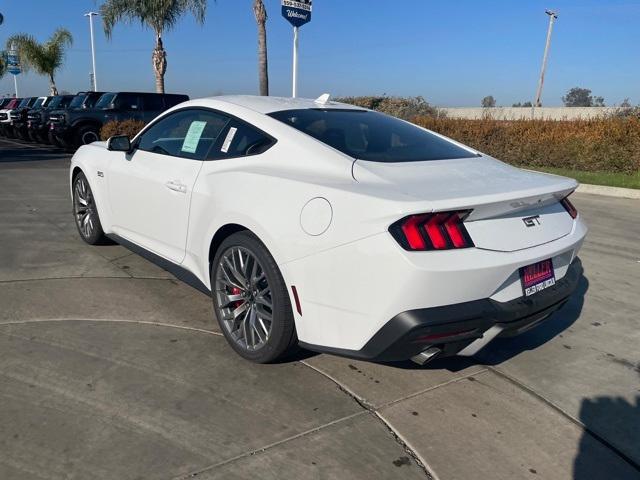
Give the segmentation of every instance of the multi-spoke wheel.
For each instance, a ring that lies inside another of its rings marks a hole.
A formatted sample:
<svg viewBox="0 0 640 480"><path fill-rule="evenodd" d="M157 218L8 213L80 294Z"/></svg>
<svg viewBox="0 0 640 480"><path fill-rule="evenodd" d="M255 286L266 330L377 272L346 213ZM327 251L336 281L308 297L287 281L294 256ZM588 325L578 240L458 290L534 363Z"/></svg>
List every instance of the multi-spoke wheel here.
<svg viewBox="0 0 640 480"><path fill-rule="evenodd" d="M99 218L93 194L85 175L81 172L73 179L73 206L75 222L79 232L84 241L93 245L104 242L105 238Z"/></svg>
<svg viewBox="0 0 640 480"><path fill-rule="evenodd" d="M285 284L275 262L263 244L253 235L248 232L239 232L227 238L220 246L213 262L211 274L213 302L218 320L225 336L233 348L243 357L259 363L271 362L287 354L297 343L291 306Z"/></svg>

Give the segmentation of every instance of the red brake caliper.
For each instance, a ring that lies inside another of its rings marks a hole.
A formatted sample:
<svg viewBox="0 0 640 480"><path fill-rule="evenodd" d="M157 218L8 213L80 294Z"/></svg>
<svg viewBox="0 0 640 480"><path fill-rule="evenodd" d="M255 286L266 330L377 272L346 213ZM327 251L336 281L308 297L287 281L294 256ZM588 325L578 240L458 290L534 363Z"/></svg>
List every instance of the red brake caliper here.
<svg viewBox="0 0 640 480"><path fill-rule="evenodd" d="M243 292L242 291L240 288L236 287L232 287L231 290L231 295L239 295ZM244 302L242 300L238 300L233 303L234 307L235 308L236 308L242 304Z"/></svg>

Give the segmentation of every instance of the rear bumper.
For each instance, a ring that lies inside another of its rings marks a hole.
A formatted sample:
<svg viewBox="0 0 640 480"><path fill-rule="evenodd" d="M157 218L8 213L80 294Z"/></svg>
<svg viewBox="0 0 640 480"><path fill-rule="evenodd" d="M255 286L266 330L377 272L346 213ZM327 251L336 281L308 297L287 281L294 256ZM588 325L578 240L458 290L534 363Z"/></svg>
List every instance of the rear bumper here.
<svg viewBox="0 0 640 480"><path fill-rule="evenodd" d="M555 285L529 297L520 297L507 302L499 302L490 298L443 306L411 310L398 314L390 320L359 350L351 350L313 345L301 342L301 346L310 350L324 352L354 358L373 361L399 361L408 359L433 346L438 347L441 351L440 356L455 355L476 340L482 337L485 332L496 325L500 327L502 336L516 335L533 327L545 319L553 312L562 307L576 289L583 271L580 260L576 258L569 267L566 273Z"/></svg>

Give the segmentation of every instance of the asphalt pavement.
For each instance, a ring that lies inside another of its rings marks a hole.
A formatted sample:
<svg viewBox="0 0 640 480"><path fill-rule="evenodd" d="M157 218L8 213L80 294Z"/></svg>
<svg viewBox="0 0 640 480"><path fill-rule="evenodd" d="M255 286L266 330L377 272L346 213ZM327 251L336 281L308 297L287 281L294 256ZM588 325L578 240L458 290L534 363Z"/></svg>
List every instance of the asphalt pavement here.
<svg viewBox="0 0 640 480"><path fill-rule="evenodd" d="M591 229L581 255L585 271L578 292L567 305L544 324L516 338L496 340L476 358L440 360L423 367L408 363L385 365L307 353L288 363L256 366L235 356L218 330L208 296L183 283L158 266L118 245L91 247L80 241L73 222L68 191L69 154L0 138L0 479L374 479L640 479L640 201L576 193L572 198Z"/></svg>

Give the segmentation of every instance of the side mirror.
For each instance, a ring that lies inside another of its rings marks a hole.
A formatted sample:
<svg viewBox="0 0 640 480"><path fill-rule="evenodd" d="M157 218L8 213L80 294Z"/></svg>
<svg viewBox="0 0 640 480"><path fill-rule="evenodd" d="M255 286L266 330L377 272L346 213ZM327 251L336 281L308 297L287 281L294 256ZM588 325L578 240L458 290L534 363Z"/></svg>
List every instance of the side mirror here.
<svg viewBox="0 0 640 480"><path fill-rule="evenodd" d="M114 136L108 139L107 144L107 149L110 151L117 151L129 153L131 150L131 145L129 137L125 135L117 135L119 136Z"/></svg>

